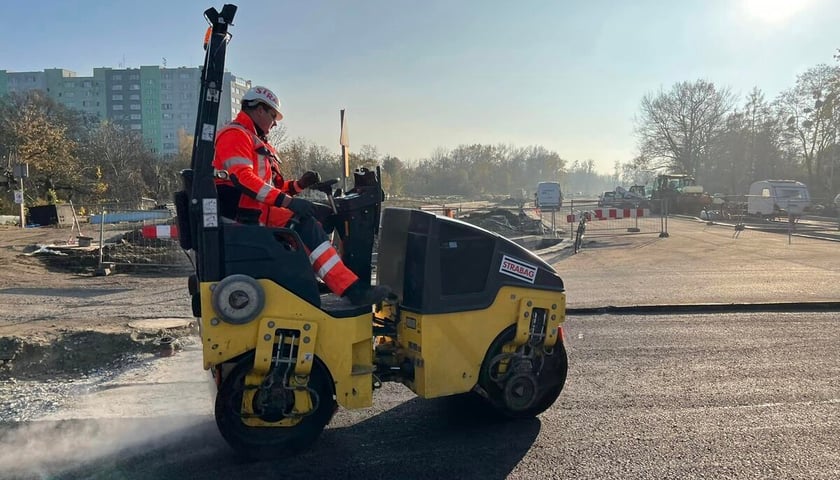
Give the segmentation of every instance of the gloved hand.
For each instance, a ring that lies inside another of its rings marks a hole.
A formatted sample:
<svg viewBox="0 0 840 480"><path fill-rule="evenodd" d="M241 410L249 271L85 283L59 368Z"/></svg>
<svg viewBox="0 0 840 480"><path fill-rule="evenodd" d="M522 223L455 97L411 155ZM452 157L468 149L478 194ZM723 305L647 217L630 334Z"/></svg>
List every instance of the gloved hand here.
<svg viewBox="0 0 840 480"><path fill-rule="evenodd" d="M299 192L321 181L320 176L317 172L311 171L306 171L296 182L296 187Z"/></svg>
<svg viewBox="0 0 840 480"><path fill-rule="evenodd" d="M313 204L309 201L301 198L292 197L290 203L286 208L293 211L297 215L301 217L312 216L314 213L314 208Z"/></svg>

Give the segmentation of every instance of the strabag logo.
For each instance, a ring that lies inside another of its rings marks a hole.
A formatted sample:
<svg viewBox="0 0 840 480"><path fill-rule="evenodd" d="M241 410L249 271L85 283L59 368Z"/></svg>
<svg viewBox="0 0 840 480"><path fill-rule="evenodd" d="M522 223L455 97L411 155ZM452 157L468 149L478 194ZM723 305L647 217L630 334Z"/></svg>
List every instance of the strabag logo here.
<svg viewBox="0 0 840 480"><path fill-rule="evenodd" d="M506 275L534 284L537 272L537 267L514 258L503 255L499 272Z"/></svg>

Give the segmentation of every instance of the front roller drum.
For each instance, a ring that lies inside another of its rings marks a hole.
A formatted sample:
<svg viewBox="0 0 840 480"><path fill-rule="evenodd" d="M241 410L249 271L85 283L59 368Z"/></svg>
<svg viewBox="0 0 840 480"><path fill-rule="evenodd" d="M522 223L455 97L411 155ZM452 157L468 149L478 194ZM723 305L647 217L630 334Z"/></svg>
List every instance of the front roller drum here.
<svg viewBox="0 0 840 480"><path fill-rule="evenodd" d="M215 405L215 419L221 435L238 454L251 459L287 457L307 449L317 438L331 419L337 408L330 376L327 369L319 359L314 362L309 377L308 387L315 399L315 411L282 425L269 425L279 421L294 408L294 391L285 388L278 382L272 386L258 391L253 396L252 414L242 413L243 395L246 389L245 378L254 366L254 353L250 352L240 359L221 384L217 393ZM264 424L258 426L248 426L242 421L245 415L253 415Z"/></svg>
<svg viewBox="0 0 840 480"><path fill-rule="evenodd" d="M499 335L489 348L481 367L478 385L482 396L496 411L509 418L531 418L548 409L558 398L564 386L568 370L567 355L561 340L552 347L533 347L525 345L514 352L507 352L505 347L514 340L516 332L514 325Z"/></svg>

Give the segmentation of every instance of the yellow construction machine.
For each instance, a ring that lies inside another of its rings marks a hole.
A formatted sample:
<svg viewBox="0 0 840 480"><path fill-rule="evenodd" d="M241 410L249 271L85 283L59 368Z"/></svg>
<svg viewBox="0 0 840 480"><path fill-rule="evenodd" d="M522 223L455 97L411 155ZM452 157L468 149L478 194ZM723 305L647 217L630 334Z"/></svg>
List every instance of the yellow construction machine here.
<svg viewBox="0 0 840 480"><path fill-rule="evenodd" d="M374 390L386 381L401 382L422 398L471 395L502 417L533 418L551 406L561 393L568 372L562 329L565 313L564 285L556 271L533 253L498 235L458 220L414 209L380 208L384 197L377 168L355 170L352 188L338 195L333 192L334 181L315 185L328 198L319 209L321 223L334 235L345 263L363 280L370 282L375 274L378 284L391 286L397 298L378 305L356 306L334 295L322 292L296 230L235 223L221 217L211 161L229 31L237 7L226 4L221 11L211 8L204 13L210 24L191 168L182 172L184 189L175 196L182 246L193 257L196 270L189 283L194 315L199 318L204 368L211 371L217 386L215 416L220 433L237 452L249 457L276 457L302 451L314 442L340 406L350 410L372 406Z"/></svg>

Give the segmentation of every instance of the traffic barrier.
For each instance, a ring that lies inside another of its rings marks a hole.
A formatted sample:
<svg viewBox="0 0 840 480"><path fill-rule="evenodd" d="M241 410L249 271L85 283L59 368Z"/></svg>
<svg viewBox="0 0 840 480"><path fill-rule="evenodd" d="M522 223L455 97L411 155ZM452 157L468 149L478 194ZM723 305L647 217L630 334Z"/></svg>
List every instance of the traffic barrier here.
<svg viewBox="0 0 840 480"><path fill-rule="evenodd" d="M607 209L603 208L597 208L584 213L587 217L587 221L612 220L636 218L650 217L650 210L642 208L629 208L621 209L611 208ZM577 214L568 214L566 218L568 223L576 223L582 218Z"/></svg>
<svg viewBox="0 0 840 480"><path fill-rule="evenodd" d="M151 239L178 239L178 230L176 225L144 225L141 230L141 234L144 238Z"/></svg>

